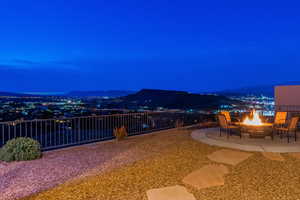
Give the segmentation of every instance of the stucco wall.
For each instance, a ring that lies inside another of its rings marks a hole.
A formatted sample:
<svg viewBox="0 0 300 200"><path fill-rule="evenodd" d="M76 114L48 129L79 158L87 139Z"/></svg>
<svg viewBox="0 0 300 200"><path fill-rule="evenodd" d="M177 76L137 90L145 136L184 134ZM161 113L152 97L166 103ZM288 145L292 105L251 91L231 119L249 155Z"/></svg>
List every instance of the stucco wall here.
<svg viewBox="0 0 300 200"><path fill-rule="evenodd" d="M275 102L276 106L300 106L300 85L294 85L292 86L276 86L275 89Z"/></svg>

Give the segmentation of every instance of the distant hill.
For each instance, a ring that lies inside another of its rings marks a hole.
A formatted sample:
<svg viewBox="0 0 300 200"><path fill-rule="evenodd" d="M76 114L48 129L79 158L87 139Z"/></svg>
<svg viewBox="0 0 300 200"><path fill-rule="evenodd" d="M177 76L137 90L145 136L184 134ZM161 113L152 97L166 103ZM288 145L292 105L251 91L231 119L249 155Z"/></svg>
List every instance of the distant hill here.
<svg viewBox="0 0 300 200"><path fill-rule="evenodd" d="M161 107L172 109L205 109L216 108L223 104L227 104L237 103L235 101L223 96L194 94L186 92L180 91L160 90L144 89L136 93L120 98L120 102L117 102L119 106L128 108L136 106L146 106L150 108L154 108Z"/></svg>
<svg viewBox="0 0 300 200"><path fill-rule="evenodd" d="M1 92L0 90L0 97L5 97L3 96L8 97L6 96L13 97L31 97L35 95L27 94L18 93L6 92Z"/></svg>
<svg viewBox="0 0 300 200"><path fill-rule="evenodd" d="M110 90L106 91L73 91L66 94L66 96L81 97L107 97L114 98L119 97L126 96L130 94L134 93L134 91L130 91L116 90Z"/></svg>

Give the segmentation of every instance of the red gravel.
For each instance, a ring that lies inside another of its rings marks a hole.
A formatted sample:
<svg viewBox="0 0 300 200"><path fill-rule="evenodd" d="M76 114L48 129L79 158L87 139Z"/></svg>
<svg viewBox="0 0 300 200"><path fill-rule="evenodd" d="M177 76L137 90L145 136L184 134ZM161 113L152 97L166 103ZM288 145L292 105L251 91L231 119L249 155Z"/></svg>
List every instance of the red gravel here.
<svg viewBox="0 0 300 200"><path fill-rule="evenodd" d="M143 156L136 147L137 139L131 138L121 142L109 142L70 148L66 149L49 152L44 153L44 157L38 160L30 161L6 163L0 161L0 200L9 200L24 197L43 190L53 187L58 184L62 183L79 176L85 176L92 173L98 173L105 170L114 168L122 165L127 164L142 158Z"/></svg>

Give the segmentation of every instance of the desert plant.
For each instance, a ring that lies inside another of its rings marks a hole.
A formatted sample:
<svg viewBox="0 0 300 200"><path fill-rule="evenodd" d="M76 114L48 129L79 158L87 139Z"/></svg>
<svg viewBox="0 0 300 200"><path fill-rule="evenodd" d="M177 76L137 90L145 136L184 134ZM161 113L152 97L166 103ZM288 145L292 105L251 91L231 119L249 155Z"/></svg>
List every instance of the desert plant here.
<svg viewBox="0 0 300 200"><path fill-rule="evenodd" d="M0 150L0 160L8 162L15 161L33 160L41 157L42 153L41 152L41 148L39 142L30 138L24 137L20 137L8 141Z"/></svg>
<svg viewBox="0 0 300 200"><path fill-rule="evenodd" d="M115 136L117 141L122 140L126 137L128 136L128 134L126 128L123 126L119 128L115 128L114 131L114 136Z"/></svg>
<svg viewBox="0 0 300 200"><path fill-rule="evenodd" d="M180 128L184 126L184 122L181 120L176 120L175 125L176 128Z"/></svg>

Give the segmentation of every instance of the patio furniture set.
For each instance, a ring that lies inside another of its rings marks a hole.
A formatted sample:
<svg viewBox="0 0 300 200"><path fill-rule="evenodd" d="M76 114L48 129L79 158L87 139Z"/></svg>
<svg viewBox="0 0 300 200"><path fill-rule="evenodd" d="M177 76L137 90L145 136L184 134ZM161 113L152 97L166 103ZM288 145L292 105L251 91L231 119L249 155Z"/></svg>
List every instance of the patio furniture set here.
<svg viewBox="0 0 300 200"><path fill-rule="evenodd" d="M268 135L273 140L276 133L280 138L287 137L287 142L289 143L291 137L294 137L295 141L297 141L297 127L299 120L299 116L291 117L288 121L287 116L288 112L277 112L273 123L262 123L258 125L250 125L243 122L237 121L239 122L233 122L230 115L229 111L222 111L217 115L220 127L220 136L222 136L222 132L226 133L228 140L231 135L238 135L241 139L243 135L247 135L252 138L264 138Z"/></svg>

